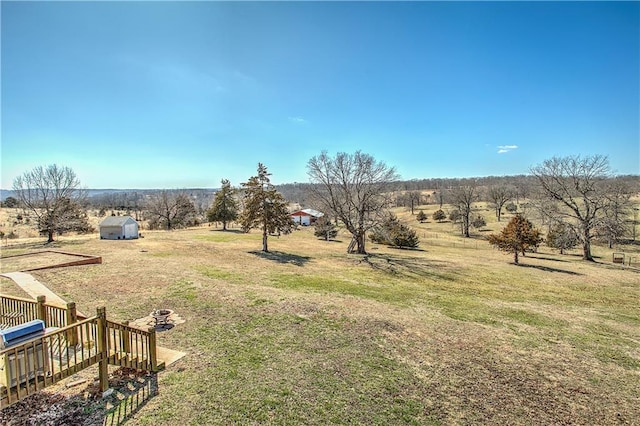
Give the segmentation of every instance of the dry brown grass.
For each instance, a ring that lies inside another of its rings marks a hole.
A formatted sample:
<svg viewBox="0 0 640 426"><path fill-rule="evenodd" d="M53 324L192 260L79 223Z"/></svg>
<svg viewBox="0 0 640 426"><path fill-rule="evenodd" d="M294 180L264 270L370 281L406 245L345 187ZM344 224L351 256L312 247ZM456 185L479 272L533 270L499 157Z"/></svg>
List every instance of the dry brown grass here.
<svg viewBox="0 0 640 426"><path fill-rule="evenodd" d="M269 241L272 254L260 253L260 235L224 232L208 227L172 232L144 232L145 238L131 241L98 240L97 235L62 237L57 244L65 250L103 256L103 264L36 272L32 274L62 297L75 301L84 313L105 305L109 317L122 321L146 316L153 308L173 308L187 322L159 335L159 344L187 352L188 356L159 375L160 394L147 402L132 418L129 424L253 424L257 423L318 424L338 423L381 424L638 424L640 417L640 272L609 263L610 251L597 247L602 262L585 264L574 253L563 257L545 249L521 259L525 266L510 265L510 257L490 248L480 237L463 240L449 223L412 223L422 236L421 250L413 251L370 245L368 257L345 254L350 237L342 233L335 242L315 240L309 227ZM42 245L14 242L2 252L28 251ZM491 212L487 212L488 229L503 226L490 220ZM2 290L17 291L5 280L1 280ZM398 215L409 222L409 213L399 210Z"/></svg>

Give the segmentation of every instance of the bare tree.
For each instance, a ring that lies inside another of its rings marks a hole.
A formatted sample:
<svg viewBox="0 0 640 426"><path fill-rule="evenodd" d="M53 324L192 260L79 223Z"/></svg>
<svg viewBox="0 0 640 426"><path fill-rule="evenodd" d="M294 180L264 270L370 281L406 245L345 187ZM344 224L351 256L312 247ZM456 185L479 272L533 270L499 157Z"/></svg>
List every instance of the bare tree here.
<svg viewBox="0 0 640 426"><path fill-rule="evenodd" d="M36 222L40 232L47 235L49 243L54 241L54 236L56 232L60 233L66 230L74 230L79 226L78 231L86 230L86 214L84 222L81 217L83 210L80 206L85 199L85 194L80 187L80 182L75 173L71 168L54 164L45 167L39 166L15 179L13 183L13 191L21 206L34 214L37 220Z"/></svg>
<svg viewBox="0 0 640 426"><path fill-rule="evenodd" d="M386 218L385 213L391 202L391 189L398 177L393 167L388 167L385 163L376 161L372 156L358 151L354 154L339 153L334 157L330 157L325 150L321 154L310 159L307 165L308 173L315 197L330 211L332 216L338 218L352 235L353 240L348 249L349 253L356 246L355 253L366 254L365 243L365 235L368 230L381 223Z"/></svg>
<svg viewBox="0 0 640 426"><path fill-rule="evenodd" d="M612 248L614 243L620 242L624 236L628 235L630 230L627 224L627 220L631 213L631 191L624 181L615 179L610 181L607 186L606 197L608 201L603 211L603 216L598 222L596 229L596 233L607 241L609 248Z"/></svg>
<svg viewBox="0 0 640 426"><path fill-rule="evenodd" d="M531 172L536 178L542 190L544 196L554 201L559 205L556 214L569 220L573 220L578 228L583 250L583 260L594 261L591 251L591 244L594 234L593 232L604 212L611 202L607 194L610 174L609 162L607 156L597 155L583 157L579 156L556 157L546 160L541 164L531 168Z"/></svg>
<svg viewBox="0 0 640 426"><path fill-rule="evenodd" d="M495 210L496 218L499 223L501 219L502 209L506 203L510 201L513 197L514 192L515 192L513 188L506 185L495 185L489 187L486 194L488 200L491 204Z"/></svg>
<svg viewBox="0 0 640 426"><path fill-rule="evenodd" d="M182 191L162 190L151 196L147 203L147 212L149 216L149 222L150 228L161 228L169 230L193 225L197 223L196 216L196 211L193 203L187 194Z"/></svg>
<svg viewBox="0 0 640 426"><path fill-rule="evenodd" d="M411 191L408 193L409 201L410 201L411 215L414 215L414 210L415 206L420 205L421 201L422 195L420 191Z"/></svg>
<svg viewBox="0 0 640 426"><path fill-rule="evenodd" d="M468 238L470 235L469 231L471 223L472 204L478 200L479 196L478 188L473 184L467 184L449 190L450 203L456 207L461 216L461 228L463 236Z"/></svg>

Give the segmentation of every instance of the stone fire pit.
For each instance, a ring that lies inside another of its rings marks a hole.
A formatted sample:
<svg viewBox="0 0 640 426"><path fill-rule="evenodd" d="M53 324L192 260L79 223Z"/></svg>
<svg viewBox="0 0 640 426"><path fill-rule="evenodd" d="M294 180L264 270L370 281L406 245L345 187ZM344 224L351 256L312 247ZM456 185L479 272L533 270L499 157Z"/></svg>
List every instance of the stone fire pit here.
<svg viewBox="0 0 640 426"><path fill-rule="evenodd" d="M172 315L174 311L169 309L155 309L150 315L154 320L155 321L155 325L165 325L168 323L168 319L170 315Z"/></svg>

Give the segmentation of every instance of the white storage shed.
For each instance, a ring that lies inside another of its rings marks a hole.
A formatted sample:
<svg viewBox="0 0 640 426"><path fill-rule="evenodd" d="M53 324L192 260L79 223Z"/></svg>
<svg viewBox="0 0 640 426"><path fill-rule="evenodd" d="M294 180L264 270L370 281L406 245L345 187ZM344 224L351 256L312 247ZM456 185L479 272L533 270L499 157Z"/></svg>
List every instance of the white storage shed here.
<svg viewBox="0 0 640 426"><path fill-rule="evenodd" d="M137 239L139 235L139 226L136 220L129 216L109 216L102 221L99 226L100 234L100 239L110 239L114 240L127 239Z"/></svg>

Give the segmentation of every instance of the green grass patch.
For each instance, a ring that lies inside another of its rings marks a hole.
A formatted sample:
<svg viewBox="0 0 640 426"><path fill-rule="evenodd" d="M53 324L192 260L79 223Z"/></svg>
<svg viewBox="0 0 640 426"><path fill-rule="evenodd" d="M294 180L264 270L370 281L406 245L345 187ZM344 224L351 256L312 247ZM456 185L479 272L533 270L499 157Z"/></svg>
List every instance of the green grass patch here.
<svg viewBox="0 0 640 426"><path fill-rule="evenodd" d="M181 299L185 301L195 301L198 297L197 293L197 289L195 283L186 279L180 279L169 287L167 291L167 297Z"/></svg>
<svg viewBox="0 0 640 426"><path fill-rule="evenodd" d="M176 399L189 398L190 405L198 407L196 416L191 419L189 424L241 423L246 424L403 424L428 425L437 423L425 409L422 401L428 389L414 375L411 369L392 358L382 347L378 329L364 329L363 325L348 319L314 315L305 321L291 314L266 314L249 312L230 323L206 325L198 328L188 336L201 351L208 354L213 364L199 372L191 371L168 374L160 385ZM197 387L198 377L206 377L206 386ZM147 417L156 413L142 413L141 423L146 425Z"/></svg>
<svg viewBox="0 0 640 426"><path fill-rule="evenodd" d="M502 309L498 311L501 316L511 320L513 320L526 325L538 327L560 327L566 325L567 322L555 320L549 317L528 310L518 309Z"/></svg>
<svg viewBox="0 0 640 426"><path fill-rule="evenodd" d="M207 266L199 266L195 268L198 272L207 277L212 279L221 280L234 283L241 283L246 282L246 278L243 274L236 272L213 267Z"/></svg>
<svg viewBox="0 0 640 426"><path fill-rule="evenodd" d="M261 238L261 235L255 236L258 234L244 233L233 231L226 232L216 230L209 233L205 235L199 235L195 237L195 239L203 241L224 243L228 242L239 241L244 240Z"/></svg>
<svg viewBox="0 0 640 426"><path fill-rule="evenodd" d="M389 303L407 305L420 299L419 291L413 286L406 284L395 285L389 282L369 282L363 279L359 281L355 281L337 277L312 275L305 275L282 273L270 275L270 282L274 287L325 293L336 293Z"/></svg>

